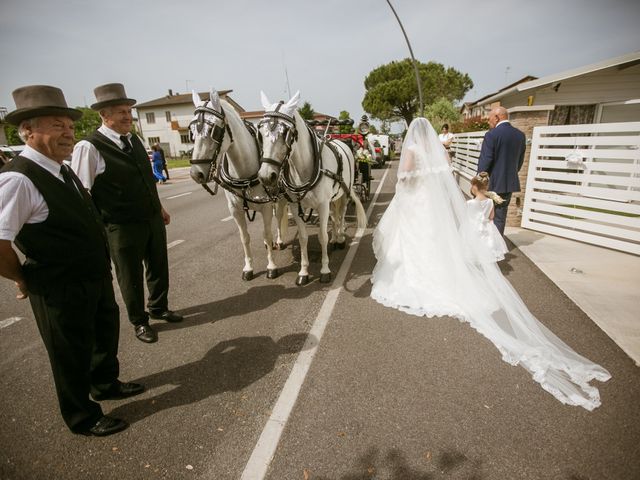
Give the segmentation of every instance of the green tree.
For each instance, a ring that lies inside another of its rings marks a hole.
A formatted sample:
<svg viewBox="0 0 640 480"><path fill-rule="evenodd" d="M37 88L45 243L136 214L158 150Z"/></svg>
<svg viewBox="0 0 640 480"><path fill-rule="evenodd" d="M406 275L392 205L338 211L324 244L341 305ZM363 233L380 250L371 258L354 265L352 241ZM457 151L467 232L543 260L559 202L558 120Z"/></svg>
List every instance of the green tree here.
<svg viewBox="0 0 640 480"><path fill-rule="evenodd" d="M8 145L19 145L23 144L23 143L18 134L18 130L16 126L7 123L3 125Z"/></svg>
<svg viewBox="0 0 640 480"><path fill-rule="evenodd" d="M304 103L301 108L298 109L298 111L304 120L313 120L315 112L309 102L304 102Z"/></svg>
<svg viewBox="0 0 640 480"><path fill-rule="evenodd" d="M343 125L339 126L339 133L342 134L350 134L354 132L354 127L349 125ZM340 112L338 119L341 120L347 120L351 119L351 117L348 111L344 110Z"/></svg>
<svg viewBox="0 0 640 480"><path fill-rule="evenodd" d="M370 123L369 133L370 133L375 135L379 133L377 128L374 124Z"/></svg>
<svg viewBox="0 0 640 480"><path fill-rule="evenodd" d="M381 120L389 120L402 118L409 124L416 114L422 114L418 111L419 107L418 93L412 61L408 58L401 61L394 61L376 68L369 73L365 79L364 83L366 91L362 103L363 109L372 116ZM425 106L431 105L438 99L443 97L453 102L462 99L466 93L473 87L473 83L468 74L462 73L455 69L435 62L422 63L418 61L418 68L420 75Z"/></svg>
<svg viewBox="0 0 640 480"><path fill-rule="evenodd" d="M76 141L83 139L92 133L100 126L102 122L98 112L86 107L75 107L83 113L81 118L75 122L75 137Z"/></svg>
<svg viewBox="0 0 640 480"><path fill-rule="evenodd" d="M431 123L436 131L440 131L442 127L445 123L450 125L460 120L461 116L460 112L451 101L446 98L442 97L426 107L425 110L425 116Z"/></svg>

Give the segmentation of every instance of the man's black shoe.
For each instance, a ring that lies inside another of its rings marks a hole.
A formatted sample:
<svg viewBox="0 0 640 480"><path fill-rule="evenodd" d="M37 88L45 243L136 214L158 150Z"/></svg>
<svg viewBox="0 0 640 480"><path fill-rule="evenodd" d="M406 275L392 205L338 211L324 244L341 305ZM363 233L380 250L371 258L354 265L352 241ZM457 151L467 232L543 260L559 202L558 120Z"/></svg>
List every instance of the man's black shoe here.
<svg viewBox="0 0 640 480"><path fill-rule="evenodd" d="M135 334L138 339L146 343L152 343L156 342L158 338L156 332L147 324L140 325L135 325Z"/></svg>
<svg viewBox="0 0 640 480"><path fill-rule="evenodd" d="M183 316L180 315L170 310L167 310L163 312L156 312L150 311L149 316L153 319L164 320L171 323L177 323L183 321Z"/></svg>
<svg viewBox="0 0 640 480"><path fill-rule="evenodd" d="M77 433L88 436L107 436L121 431L127 428L129 424L123 420L107 416L103 416L94 424L85 430L78 431Z"/></svg>
<svg viewBox="0 0 640 480"><path fill-rule="evenodd" d="M106 391L94 395L92 394L93 399L97 401L108 400L121 399L137 395L145 391L145 387L141 384L130 382L125 383L119 381Z"/></svg>

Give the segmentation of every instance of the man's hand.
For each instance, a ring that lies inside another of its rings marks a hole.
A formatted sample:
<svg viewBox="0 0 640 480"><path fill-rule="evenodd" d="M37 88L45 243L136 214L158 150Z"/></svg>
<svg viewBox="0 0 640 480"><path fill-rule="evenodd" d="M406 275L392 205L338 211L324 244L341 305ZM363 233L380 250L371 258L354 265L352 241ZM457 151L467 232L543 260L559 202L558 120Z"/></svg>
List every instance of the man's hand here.
<svg viewBox="0 0 640 480"><path fill-rule="evenodd" d="M162 207L161 212L165 226L170 224L170 216L168 212L163 208Z"/></svg>
<svg viewBox="0 0 640 480"><path fill-rule="evenodd" d="M22 300L27 298L28 297L28 293L26 285L23 280L19 282L15 282L15 284L18 290L18 293L16 294L16 298Z"/></svg>

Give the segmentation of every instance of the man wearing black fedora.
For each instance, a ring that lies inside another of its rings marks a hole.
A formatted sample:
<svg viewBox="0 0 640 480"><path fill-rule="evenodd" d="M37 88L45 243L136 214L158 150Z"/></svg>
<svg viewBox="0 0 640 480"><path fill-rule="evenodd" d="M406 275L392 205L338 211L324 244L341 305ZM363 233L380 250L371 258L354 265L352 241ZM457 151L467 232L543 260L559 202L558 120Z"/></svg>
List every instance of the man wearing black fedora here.
<svg viewBox="0 0 640 480"><path fill-rule="evenodd" d="M149 324L149 317L170 322L181 322L183 317L168 309L169 274L168 269L166 225L170 223L170 216L162 207L158 196L156 184L146 150L139 138L131 133L133 119L131 109L136 101L127 97L124 87L121 83L111 83L94 88L97 102L90 107L100 113L102 124L95 132L75 146L72 158L72 167L86 188L90 190L94 202L104 221L118 281L130 321L133 325L136 337L143 342L150 343L157 341L157 334ZM145 310L144 277L149 293Z"/></svg>
<svg viewBox="0 0 640 480"><path fill-rule="evenodd" d="M72 152L74 141L74 121L81 117L81 112L68 107L62 91L56 87L37 85L18 88L12 93L17 109L6 116L6 121L18 127L19 136L27 143L25 149L0 171L0 275L14 281L18 290L17 299L29 298L37 325L49 356L61 412L65 422L73 432L87 435L104 436L123 430L128 425L125 421L104 415L99 404L89 399L99 400L128 397L145 391L141 384L120 382L117 356L119 333L119 310L114 297L107 240L100 217L88 194L72 171L63 162ZM27 257L22 266L12 243Z"/></svg>

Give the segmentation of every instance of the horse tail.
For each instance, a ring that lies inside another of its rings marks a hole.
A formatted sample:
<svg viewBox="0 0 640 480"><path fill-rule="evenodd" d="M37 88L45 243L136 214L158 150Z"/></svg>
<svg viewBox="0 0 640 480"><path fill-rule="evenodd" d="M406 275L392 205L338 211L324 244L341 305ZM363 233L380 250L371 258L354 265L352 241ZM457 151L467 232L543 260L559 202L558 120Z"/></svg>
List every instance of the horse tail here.
<svg viewBox="0 0 640 480"><path fill-rule="evenodd" d="M355 205L356 210L357 222L357 228L366 228L367 224L367 220L365 211L363 206L358 196L354 191L352 187L349 191L350 197L353 201Z"/></svg>

